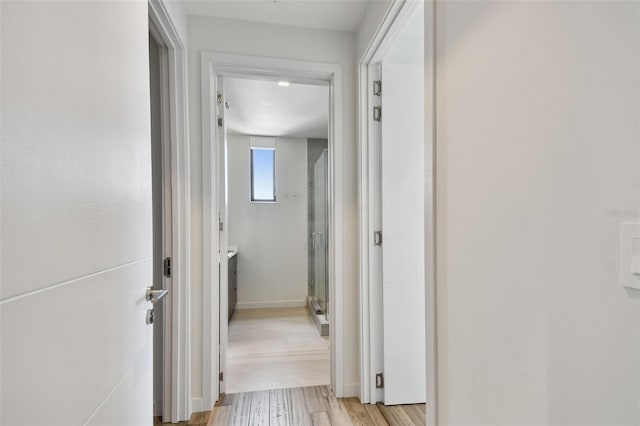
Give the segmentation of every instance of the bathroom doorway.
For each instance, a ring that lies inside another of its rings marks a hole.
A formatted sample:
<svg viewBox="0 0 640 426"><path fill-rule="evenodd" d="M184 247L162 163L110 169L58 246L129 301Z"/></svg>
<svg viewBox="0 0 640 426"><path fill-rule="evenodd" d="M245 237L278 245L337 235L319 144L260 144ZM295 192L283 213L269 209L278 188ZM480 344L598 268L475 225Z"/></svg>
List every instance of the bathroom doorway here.
<svg viewBox="0 0 640 426"><path fill-rule="evenodd" d="M203 144L203 280L202 365L203 407L211 407L226 390L224 378L228 337L228 287L228 261L218 253L226 253L228 248L228 237L225 225L228 221L226 176L224 172L225 168L226 132L224 128L226 109L221 107L224 97L224 79L232 77L306 84L325 86L329 92L328 171L329 226L328 251L328 277L329 299L331 303L329 328L330 388L337 397L354 395L356 391L351 383L345 383L345 352L343 294L345 268L344 259L345 232L344 167L345 150L342 119L343 109L343 68L338 64L281 59L213 52L203 52L201 56L202 96ZM242 247L238 247L239 259L238 270L243 269ZM301 251L308 253L305 245Z"/></svg>
<svg viewBox="0 0 640 426"><path fill-rule="evenodd" d="M224 180L226 211L223 215L223 232L227 247L227 256L221 256L221 272L226 262L227 274L221 274L221 289L227 289L227 297L221 297L221 311L227 310L226 349L220 357L224 365L221 392L234 393L330 384L328 285L328 177L329 87L325 84L299 83L285 79L264 79L241 75L219 77L221 91L218 100L218 125L224 141Z"/></svg>

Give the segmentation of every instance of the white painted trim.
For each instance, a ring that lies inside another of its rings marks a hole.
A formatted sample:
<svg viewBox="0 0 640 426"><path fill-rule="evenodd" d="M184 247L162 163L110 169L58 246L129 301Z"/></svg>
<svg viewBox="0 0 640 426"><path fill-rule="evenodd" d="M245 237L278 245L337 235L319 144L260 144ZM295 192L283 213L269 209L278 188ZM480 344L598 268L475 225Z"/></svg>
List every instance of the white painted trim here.
<svg viewBox="0 0 640 426"><path fill-rule="evenodd" d="M371 171L368 166L371 153L369 147L370 134L369 125L370 93L369 80L369 65L375 63L388 48L392 40L415 5L411 1L397 0L392 4L366 50L359 64L358 77L358 132L359 179L360 249L360 339L361 357L360 398L363 403L376 402L376 390L372 379L375 374L375 359L371 359L375 349L377 331L373 323L376 314L374 295L370 287L370 278L373 266L370 261L372 228L369 200L374 197L369 182ZM433 162L426 172L431 175L431 185L425 186L425 255L426 339L427 425L434 426L438 424L437 407L437 289L435 278L436 257L435 246L435 205L436 201L435 186L435 159L436 141L434 124L432 132L425 132L425 158L431 157ZM430 65L425 68L425 117L430 117L435 124L435 0L425 0L425 63Z"/></svg>
<svg viewBox="0 0 640 426"><path fill-rule="evenodd" d="M359 193L360 207L360 307L359 305L361 323L360 334L361 361L360 390L360 398L363 403L373 403L382 400L381 391L375 387L374 377L381 369L381 359L377 359L375 349L378 345L377 341L382 333L382 328L378 327L376 319L380 315L375 308L376 297L370 289L372 261L369 259L372 255L372 235L373 231L372 214L369 204L374 195L369 184L371 172L368 165L372 154L369 148L369 128L371 124L368 118L370 109L372 96L369 78L370 66L374 54L389 30L403 3L402 1L395 1L390 7L364 53L360 63L358 76L359 84L358 102L359 118L359 136L358 140L360 181Z"/></svg>
<svg viewBox="0 0 640 426"><path fill-rule="evenodd" d="M322 63L263 57L210 52L202 52L201 57L203 161L203 349L202 357L203 367L203 408L211 408L219 396L217 384L218 368L214 355L219 350L215 344L219 338L219 325L215 319L220 318L218 269L213 253L217 254L220 244L217 225L213 222L217 217L219 196L217 188L219 183L217 173L212 173L212 165L219 163L217 145L218 139L213 129L213 115L214 107L212 100L217 90L215 76L246 74L267 78L285 78L295 82L319 82L330 86L329 173L330 246L329 253L330 298L334 308L330 315L331 385L337 397L344 396L345 387L344 380L343 328L344 250L344 205L343 194L344 178L343 164L344 156L342 68L339 64Z"/></svg>
<svg viewBox="0 0 640 426"><path fill-rule="evenodd" d="M343 397L347 398L348 397L358 397L360 393L360 387L359 383L351 383L349 384L345 384L344 387L344 393Z"/></svg>
<svg viewBox="0 0 640 426"><path fill-rule="evenodd" d="M201 398L192 398L191 401L191 409L192 413L197 413L199 412L206 411L208 410L203 410L203 399Z"/></svg>
<svg viewBox="0 0 640 426"><path fill-rule="evenodd" d="M216 133L218 144L218 184L219 196L218 200L219 212L219 220L224 224L223 231L219 233L219 253L228 253L228 186L227 179L228 173L226 161L227 155L227 134L226 109L224 104L220 103L215 105L217 117L222 119L223 125L217 129ZM228 272L229 260L228 256L222 256L219 265L220 293L219 291L220 300L226 303L219 303L219 324L220 342L228 342ZM222 373L226 368L226 355L227 345L222 343L219 347L219 368ZM216 76L217 93L222 95L222 99L226 99L224 88L224 77ZM220 381L218 389L219 393L225 393L226 385L225 381Z"/></svg>
<svg viewBox="0 0 640 426"><path fill-rule="evenodd" d="M381 400L381 392L375 388L374 378L379 368L380 360L376 360L375 349L377 345L377 336L381 336L382 329L376 326L375 318L380 315L374 308L376 299L370 288L372 263L371 258L372 237L374 225L371 220L370 200L375 196L369 184L371 171L369 165L371 153L369 140L370 130L369 112L371 107L371 90L369 78L369 68L379 47L383 42L393 23L405 2L396 0L390 7L364 53L359 64L358 81L358 150L359 190L360 247L360 302L359 306L360 320L360 392L359 396L362 403L374 403Z"/></svg>
<svg viewBox="0 0 640 426"><path fill-rule="evenodd" d="M169 133L171 157L171 194L172 288L167 303L171 319L166 323L169 328L166 336L170 342L170 364L167 369L171 375L164 380L170 380L170 405L165 401L163 405L172 422L188 420L191 415L190 308L190 265L191 261L190 242L190 153L187 123L186 49L167 11L163 0L149 0L149 17L167 49L168 59L169 94Z"/></svg>
<svg viewBox="0 0 640 426"><path fill-rule="evenodd" d="M202 145L203 207L202 220L203 256L203 271L202 310L203 321L202 330L202 382L203 406L211 408L219 397L219 392L216 378L219 374L217 362L214 361L218 352L219 330L218 324L220 316L218 298L220 285L219 280L217 259L219 251L219 236L217 224L218 176L212 169L218 161L215 146L213 124L212 120L214 109L213 99L216 92L216 86L213 74L213 64L202 57L201 64L202 127Z"/></svg>
<svg viewBox="0 0 640 426"><path fill-rule="evenodd" d="M360 272L359 295L359 315L360 319L359 340L360 362L360 389L359 398L362 403L367 403L371 402L370 381L370 336L371 332L369 322L369 256L362 251L369 248L369 224L368 215L369 209L368 205L369 201L365 194L369 194L368 183L368 161L363 161L363 158L368 158L368 144L364 142L368 137L367 125L368 101L368 79L367 66L359 63L358 82L358 112L359 116L358 137L358 158L359 186L358 190L360 235L359 245L360 259L359 266Z"/></svg>
<svg viewBox="0 0 640 426"><path fill-rule="evenodd" d="M260 302L238 302L236 305L236 310L250 309L273 308L282 308L301 307L305 307L307 304L306 300L292 300L290 301L282 301Z"/></svg>
<svg viewBox="0 0 640 426"><path fill-rule="evenodd" d="M431 157L431 185L425 185L425 283L426 379L426 402L427 406L426 425L435 426L439 425L438 388L438 328L437 285L436 276L437 262L436 237L437 233L436 212L437 197L436 186L436 171L437 167L436 154L437 145L436 110L436 4L436 0L425 0L424 10L425 66L425 154L425 166ZM429 120L432 124L431 132L427 131Z"/></svg>

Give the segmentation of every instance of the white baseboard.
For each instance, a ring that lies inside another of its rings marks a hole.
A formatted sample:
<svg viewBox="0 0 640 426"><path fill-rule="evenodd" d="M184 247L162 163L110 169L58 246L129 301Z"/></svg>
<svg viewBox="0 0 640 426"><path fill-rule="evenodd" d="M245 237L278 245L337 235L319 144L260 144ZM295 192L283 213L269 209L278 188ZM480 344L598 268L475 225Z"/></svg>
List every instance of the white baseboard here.
<svg viewBox="0 0 640 426"><path fill-rule="evenodd" d="M344 393L344 397L358 397L359 395L360 388L358 383L354 383L352 384L345 384L343 388Z"/></svg>
<svg viewBox="0 0 640 426"><path fill-rule="evenodd" d="M303 307L307 305L306 301L304 298L303 300L283 301L257 302L238 302L235 308L239 310L246 309L274 308Z"/></svg>
<svg viewBox="0 0 640 426"><path fill-rule="evenodd" d="M201 398L192 398L191 405L191 412L193 413L202 412L203 410L203 399Z"/></svg>

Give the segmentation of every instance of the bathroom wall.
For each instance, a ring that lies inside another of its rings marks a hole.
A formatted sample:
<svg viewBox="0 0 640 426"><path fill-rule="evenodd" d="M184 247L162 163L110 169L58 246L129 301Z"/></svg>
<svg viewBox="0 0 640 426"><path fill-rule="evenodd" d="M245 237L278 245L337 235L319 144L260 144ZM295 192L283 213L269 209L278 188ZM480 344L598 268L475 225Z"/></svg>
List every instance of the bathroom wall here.
<svg viewBox="0 0 640 426"><path fill-rule="evenodd" d="M307 293L307 139L289 138L276 138L276 203L250 203L250 136L229 134L228 139L229 212L229 244L239 246L238 269L238 302L237 309L265 307L304 306Z"/></svg>

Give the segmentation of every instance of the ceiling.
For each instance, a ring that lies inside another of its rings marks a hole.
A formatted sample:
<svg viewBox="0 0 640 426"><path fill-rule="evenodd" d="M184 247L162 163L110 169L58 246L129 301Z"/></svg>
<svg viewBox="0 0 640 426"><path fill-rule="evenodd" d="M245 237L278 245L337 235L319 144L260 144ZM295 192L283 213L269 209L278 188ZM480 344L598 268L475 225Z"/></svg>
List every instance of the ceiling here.
<svg viewBox="0 0 640 426"><path fill-rule="evenodd" d="M252 135L311 138L328 138L329 86L299 84L291 83L289 87L282 87L275 81L233 78L225 78L224 83L225 98L230 102L226 117L228 133L234 133Z"/></svg>
<svg viewBox="0 0 640 426"><path fill-rule="evenodd" d="M356 32L371 0L231 0L185 0L186 10L189 15L199 15L266 23L320 29L352 32Z"/></svg>

